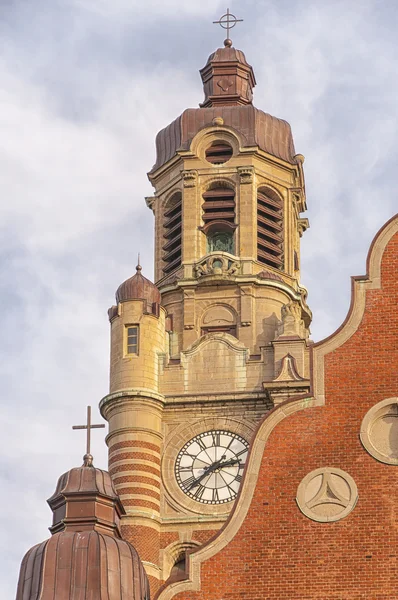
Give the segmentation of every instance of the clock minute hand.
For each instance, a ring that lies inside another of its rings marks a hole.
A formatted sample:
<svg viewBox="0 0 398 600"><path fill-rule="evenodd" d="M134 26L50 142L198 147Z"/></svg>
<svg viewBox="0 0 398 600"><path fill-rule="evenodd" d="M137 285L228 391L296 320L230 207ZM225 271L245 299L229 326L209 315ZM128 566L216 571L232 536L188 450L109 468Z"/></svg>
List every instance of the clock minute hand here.
<svg viewBox="0 0 398 600"><path fill-rule="evenodd" d="M191 483L187 489L189 491L199 483L205 477L211 473L220 466L221 461L225 459L225 456L222 456L219 460L205 468L203 473L196 479Z"/></svg>

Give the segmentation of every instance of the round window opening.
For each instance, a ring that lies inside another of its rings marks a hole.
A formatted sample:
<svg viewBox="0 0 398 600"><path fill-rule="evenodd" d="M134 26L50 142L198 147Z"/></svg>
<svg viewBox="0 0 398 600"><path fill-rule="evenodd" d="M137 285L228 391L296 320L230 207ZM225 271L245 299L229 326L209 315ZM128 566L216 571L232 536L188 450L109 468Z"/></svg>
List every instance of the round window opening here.
<svg viewBox="0 0 398 600"><path fill-rule="evenodd" d="M227 143L223 141L217 141L212 143L210 147L207 148L205 154L206 160L212 164L217 165L222 164L226 162L231 158L233 154L233 150L231 146Z"/></svg>

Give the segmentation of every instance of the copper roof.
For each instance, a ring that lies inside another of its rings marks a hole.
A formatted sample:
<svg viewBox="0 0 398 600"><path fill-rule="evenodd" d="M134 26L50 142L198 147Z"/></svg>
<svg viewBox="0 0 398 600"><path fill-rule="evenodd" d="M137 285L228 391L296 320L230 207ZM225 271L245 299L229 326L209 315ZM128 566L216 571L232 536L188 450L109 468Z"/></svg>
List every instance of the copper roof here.
<svg viewBox="0 0 398 600"><path fill-rule="evenodd" d="M220 48L211 54L205 66L200 71L201 77L203 82L205 97L204 101L200 106L202 107L251 104L253 96L253 89L256 84L254 73L252 68L247 62L243 52L232 47L228 47Z"/></svg>
<svg viewBox="0 0 398 600"><path fill-rule="evenodd" d="M120 520L125 511L111 481L109 473L86 465L71 470L59 478L55 492L48 501L53 513L52 537L28 551L22 562L16 600L109 600L149 600L149 585L144 569L136 551L132 545L121 539Z"/></svg>
<svg viewBox="0 0 398 600"><path fill-rule="evenodd" d="M285 121L272 116L256 108L252 105L240 106L219 106L207 108L187 109L172 123L158 133L156 140L157 159L151 173L155 171L170 160L178 150L189 150L192 140L197 133L205 127L213 126L212 122L215 117L222 117L225 125L238 131L242 139L243 147L257 146L263 151L295 165L295 150L290 125Z"/></svg>
<svg viewBox="0 0 398 600"><path fill-rule="evenodd" d="M139 264L136 268L137 271L135 275L128 279L120 285L116 292L116 302L118 303L128 301L128 300L139 299L145 300L149 303L156 303L160 304L161 298L159 290L151 281L144 277L141 273L142 268Z"/></svg>
<svg viewBox="0 0 398 600"><path fill-rule="evenodd" d="M78 468L73 468L69 471L63 474L58 480L55 492L48 501L50 505L60 494L91 493L100 494L118 501L118 496L110 476L108 472L94 467L80 467Z"/></svg>
<svg viewBox="0 0 398 600"><path fill-rule="evenodd" d="M16 600L95 600L139 600L150 599L148 582L144 569L136 551L128 542L92 531L82 531L80 532L63 532L55 534L48 540L32 548L25 556L22 562Z"/></svg>
<svg viewBox="0 0 398 600"><path fill-rule="evenodd" d="M158 133L156 140L156 162L149 175L158 169L175 156L177 152L189 150L192 140L199 131L206 127L214 126L213 119L221 116L225 126L235 129L240 135L243 147L257 146L261 150L290 163L295 164L295 150L290 125L285 121L272 116L254 107L252 103L252 93L256 82L252 67L247 62L243 52L230 46L218 49L211 54L205 66L200 71L204 86L205 99L200 108L186 110L174 121Z"/></svg>
<svg viewBox="0 0 398 600"><path fill-rule="evenodd" d="M242 51L237 49L233 47L227 47L219 48L214 52L210 55L207 61L206 66L214 62L238 62L245 65L250 66L246 59L245 55Z"/></svg>

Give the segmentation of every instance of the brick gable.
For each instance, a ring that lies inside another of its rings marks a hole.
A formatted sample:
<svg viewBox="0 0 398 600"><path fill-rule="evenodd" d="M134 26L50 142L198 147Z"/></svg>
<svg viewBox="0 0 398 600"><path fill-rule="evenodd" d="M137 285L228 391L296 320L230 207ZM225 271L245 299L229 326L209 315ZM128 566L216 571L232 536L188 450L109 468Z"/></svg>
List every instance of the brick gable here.
<svg viewBox="0 0 398 600"><path fill-rule="evenodd" d="M223 530L205 547L191 557L190 581L171 584L160 592L158 599L199 600L232 600L327 599L397 599L398 531L397 527L398 467L380 462L367 452L360 441L361 424L368 410L386 398L398 397L398 217L394 217L376 237L368 258L368 276L353 279L353 302L345 324L332 336L313 348L313 397L288 402L272 411L259 426L253 446L246 476L236 506ZM348 473L356 483L359 497L355 508L342 520L324 523L311 520L300 511L296 502L297 487L310 472L323 467L333 467Z"/></svg>

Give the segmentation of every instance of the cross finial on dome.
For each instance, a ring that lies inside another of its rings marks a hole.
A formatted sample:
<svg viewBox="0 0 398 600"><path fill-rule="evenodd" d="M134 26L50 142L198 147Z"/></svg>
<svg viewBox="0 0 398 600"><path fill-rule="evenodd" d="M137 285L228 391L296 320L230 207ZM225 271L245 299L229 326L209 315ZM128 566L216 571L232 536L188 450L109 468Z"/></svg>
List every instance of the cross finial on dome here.
<svg viewBox="0 0 398 600"><path fill-rule="evenodd" d="M239 22L243 22L243 19L237 19L236 16L231 13L230 12L228 7L226 12L218 21L214 21L213 24L219 24L222 28L227 30L227 37L224 41L224 47L232 47L232 41L230 38L230 30Z"/></svg>
<svg viewBox="0 0 398 600"><path fill-rule="evenodd" d="M93 467L93 457L91 454L91 429L98 428L105 428L105 424L91 424L91 406L87 406L87 421L86 425L71 426L73 430L79 429L87 429L86 448L86 453L83 458L83 466L88 467Z"/></svg>

